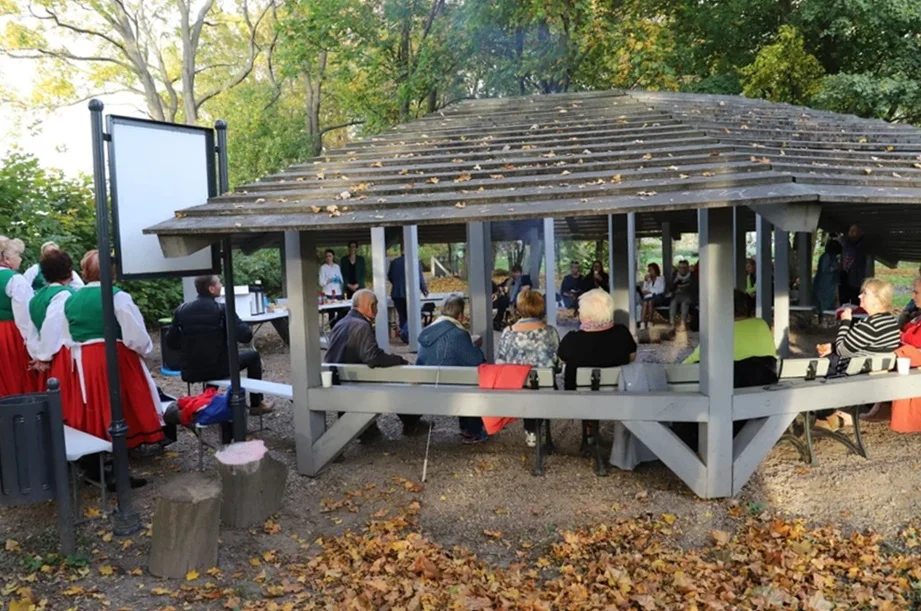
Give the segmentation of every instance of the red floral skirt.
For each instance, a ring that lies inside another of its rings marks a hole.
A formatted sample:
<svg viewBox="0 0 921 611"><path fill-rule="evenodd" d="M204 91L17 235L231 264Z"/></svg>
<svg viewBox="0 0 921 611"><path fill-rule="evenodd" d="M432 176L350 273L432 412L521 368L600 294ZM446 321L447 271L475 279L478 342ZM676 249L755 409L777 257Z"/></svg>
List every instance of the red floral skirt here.
<svg viewBox="0 0 921 611"><path fill-rule="evenodd" d="M120 394L124 418L128 427L127 444L129 448L144 444L156 443L164 438L160 417L145 367L137 354L119 342L117 346L120 377ZM105 344L100 342L81 346L81 357L85 390L85 403L80 413L72 415L69 425L92 435L105 439L110 439L108 431L111 421L108 378L106 369Z"/></svg>
<svg viewBox="0 0 921 611"><path fill-rule="evenodd" d="M23 339L15 322L11 321L0 321L0 397L27 393L35 391L34 382L35 376L28 371L30 357Z"/></svg>

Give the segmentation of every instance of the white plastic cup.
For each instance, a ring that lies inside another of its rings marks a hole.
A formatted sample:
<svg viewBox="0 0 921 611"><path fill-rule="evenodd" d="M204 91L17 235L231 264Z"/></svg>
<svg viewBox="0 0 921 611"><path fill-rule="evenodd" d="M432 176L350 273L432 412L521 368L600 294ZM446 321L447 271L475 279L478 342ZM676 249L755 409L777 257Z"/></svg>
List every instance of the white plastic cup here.
<svg viewBox="0 0 921 611"><path fill-rule="evenodd" d="M909 374L911 359L906 357L897 357L897 370L899 375L907 375Z"/></svg>
<svg viewBox="0 0 921 611"><path fill-rule="evenodd" d="M328 388L332 387L333 377L333 371L321 371L321 378L323 388Z"/></svg>

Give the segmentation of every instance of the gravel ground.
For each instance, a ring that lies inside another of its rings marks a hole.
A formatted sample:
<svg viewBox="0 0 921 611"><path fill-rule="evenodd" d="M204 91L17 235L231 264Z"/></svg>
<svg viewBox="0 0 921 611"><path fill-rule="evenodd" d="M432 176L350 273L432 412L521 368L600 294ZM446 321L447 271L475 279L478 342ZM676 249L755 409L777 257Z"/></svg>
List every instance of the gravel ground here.
<svg viewBox="0 0 921 611"><path fill-rule="evenodd" d="M521 425L515 423L483 445L465 446L458 443L454 418L426 418L433 426L426 485L419 490L427 435L403 438L397 417L382 416L380 424L387 438L371 445L351 444L342 461L331 464L317 479L296 474L292 403L282 400L265 420L268 430L259 435L278 458L291 467L283 508L275 521L281 528L279 532L221 530L220 566L227 573L248 568L247 560L268 550L295 553L302 542L362 527L368 519L414 499L421 501L421 528L444 546L463 545L490 562L504 564L513 560L514 545L499 545L483 531L502 531L505 541L530 541L537 546L554 538L557 528L594 524L615 518L671 513L679 516L685 526L679 542L686 546L700 545L711 531L732 528L727 512L741 504L754 513L763 509L851 529L871 529L889 537L916 515L921 501L921 436L898 435L879 423L865 425L865 439L871 456L867 459L847 454L842 445L824 440L817 442L818 465L805 466L788 444L775 447L736 500L701 501L660 463L642 464L634 473L612 470L609 478L594 477L590 460L579 455L580 428L577 421L560 421L553 423L557 453L546 459L546 477L536 478L530 474L532 453L525 447ZM193 470L197 465L197 442L191 434L183 431L179 441L158 457L132 457L132 472L151 481L136 492L135 503L147 525L159 486L175 473ZM93 550L94 558L108 559L124 577L125 591L111 600L115 604L138 604L137 583L131 582L130 570L145 569L149 538L135 535L131 544L100 540L109 527L99 520L81 528L81 542ZM55 549L52 506L4 508L0 518L0 540L14 538L25 548L40 553ZM267 325L256 338L256 347L264 356L265 379L283 382L289 379L288 349ZM642 344L638 359L644 362L675 362L685 357L698 340L691 332L660 344ZM819 341L828 341L834 330L793 328L794 351L808 355ZM185 394L185 383L159 375L159 354L149 360L158 383L168 392ZM83 508L99 500L87 489ZM602 425L602 435L610 438L610 429Z"/></svg>

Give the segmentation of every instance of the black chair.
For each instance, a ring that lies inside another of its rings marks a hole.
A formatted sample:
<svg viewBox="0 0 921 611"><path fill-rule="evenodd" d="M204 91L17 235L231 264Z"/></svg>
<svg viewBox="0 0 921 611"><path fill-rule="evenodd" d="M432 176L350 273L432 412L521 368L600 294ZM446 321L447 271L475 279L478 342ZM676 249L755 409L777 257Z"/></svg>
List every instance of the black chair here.
<svg viewBox="0 0 921 611"><path fill-rule="evenodd" d="M426 327L432 323L434 319L435 305L433 302L428 302L422 305L421 312L421 318L422 326Z"/></svg>
<svg viewBox="0 0 921 611"><path fill-rule="evenodd" d="M10 396L0 399L0 506L13 505L28 505L55 500L57 505L59 535L63 552L69 556L76 551L73 517L69 493L65 441L58 381L53 378L48 383L49 392Z"/></svg>

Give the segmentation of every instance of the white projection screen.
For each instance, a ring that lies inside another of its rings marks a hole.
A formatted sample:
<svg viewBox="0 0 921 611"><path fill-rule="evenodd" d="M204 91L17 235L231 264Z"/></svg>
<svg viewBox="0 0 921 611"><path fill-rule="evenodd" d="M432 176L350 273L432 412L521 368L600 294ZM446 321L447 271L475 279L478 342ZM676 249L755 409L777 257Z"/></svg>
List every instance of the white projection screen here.
<svg viewBox="0 0 921 611"><path fill-rule="evenodd" d="M135 280L168 277L196 276L216 272L219 267L217 247L210 247L188 256L179 258L164 258L156 235L143 235L142 230L171 218L177 210L206 203L209 197L217 195L214 134L211 129L109 115L107 123L109 172L117 272L119 280Z"/></svg>

